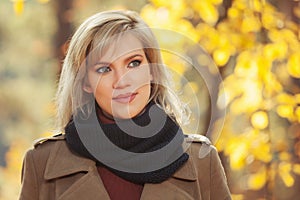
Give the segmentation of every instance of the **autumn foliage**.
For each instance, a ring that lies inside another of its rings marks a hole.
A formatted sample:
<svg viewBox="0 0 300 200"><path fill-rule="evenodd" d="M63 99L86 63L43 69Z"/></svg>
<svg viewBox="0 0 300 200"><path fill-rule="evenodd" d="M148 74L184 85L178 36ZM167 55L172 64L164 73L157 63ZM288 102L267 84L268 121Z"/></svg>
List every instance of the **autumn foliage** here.
<svg viewBox="0 0 300 200"><path fill-rule="evenodd" d="M279 199L294 195L296 191L290 193L288 188L294 188L299 187L299 183L300 167L299 159L300 113L300 61L299 24L289 19L270 2L262 0L235 0L231 1L213 0L165 1L153 0L140 11L142 15L151 26L174 30L184 34L204 48L215 62L224 81L223 86L219 88L219 97L225 98L225 102L218 102L219 109L227 109L224 126L221 122L216 126L223 126L222 132L216 141L216 146L228 160L229 180L233 193L242 194L252 190L252 195L245 195L244 198L261 198L265 197ZM291 8L294 15L299 17L300 6ZM182 68L176 61L167 65L177 68ZM279 187L287 190L281 193L277 192ZM178 70L184 73L188 73L188 68ZM203 94L198 97L203 99Z"/></svg>

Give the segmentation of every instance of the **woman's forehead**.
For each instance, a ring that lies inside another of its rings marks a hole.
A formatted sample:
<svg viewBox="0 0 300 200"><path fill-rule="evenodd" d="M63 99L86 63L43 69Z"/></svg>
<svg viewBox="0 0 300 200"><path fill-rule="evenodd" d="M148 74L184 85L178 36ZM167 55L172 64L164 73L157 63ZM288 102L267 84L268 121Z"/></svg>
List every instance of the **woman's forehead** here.
<svg viewBox="0 0 300 200"><path fill-rule="evenodd" d="M105 44L105 48L103 49L99 58L101 62L112 62L121 57L131 54L135 53L144 54L143 46L139 39L137 39L134 35L130 34L126 34L118 38L112 39Z"/></svg>

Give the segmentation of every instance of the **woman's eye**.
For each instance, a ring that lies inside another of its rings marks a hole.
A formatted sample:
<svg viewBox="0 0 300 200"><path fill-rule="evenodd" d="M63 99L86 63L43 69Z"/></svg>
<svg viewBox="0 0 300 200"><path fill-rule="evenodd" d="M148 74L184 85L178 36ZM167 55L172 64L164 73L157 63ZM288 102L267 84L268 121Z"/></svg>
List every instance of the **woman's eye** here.
<svg viewBox="0 0 300 200"><path fill-rule="evenodd" d="M99 67L96 71L99 73L105 73L111 71L110 67L106 66L102 66L104 67Z"/></svg>
<svg viewBox="0 0 300 200"><path fill-rule="evenodd" d="M132 68L140 66L141 62L140 60L135 60L131 62L130 62L128 66L131 68Z"/></svg>

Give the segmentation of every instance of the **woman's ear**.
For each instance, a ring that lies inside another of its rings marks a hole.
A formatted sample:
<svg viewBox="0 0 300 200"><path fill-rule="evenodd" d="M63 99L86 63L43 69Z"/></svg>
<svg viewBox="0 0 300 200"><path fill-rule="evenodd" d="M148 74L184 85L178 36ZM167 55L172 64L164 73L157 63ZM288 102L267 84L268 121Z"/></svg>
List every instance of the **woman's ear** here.
<svg viewBox="0 0 300 200"><path fill-rule="evenodd" d="M93 93L93 89L92 88L88 82L88 81L85 77L83 85L83 90L88 93Z"/></svg>
<svg viewBox="0 0 300 200"><path fill-rule="evenodd" d="M93 92L92 88L88 85L84 84L83 86L83 90L88 93L93 93Z"/></svg>

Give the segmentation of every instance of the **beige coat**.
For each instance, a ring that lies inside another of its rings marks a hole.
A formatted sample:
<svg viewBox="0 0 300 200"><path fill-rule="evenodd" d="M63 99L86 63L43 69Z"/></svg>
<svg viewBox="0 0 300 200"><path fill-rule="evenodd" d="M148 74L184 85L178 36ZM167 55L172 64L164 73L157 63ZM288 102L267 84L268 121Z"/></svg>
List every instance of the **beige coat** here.
<svg viewBox="0 0 300 200"><path fill-rule="evenodd" d="M33 149L27 152L24 160L22 174L22 187L20 196L20 200L109 200L108 194L99 175L94 161L74 155L68 148L64 136L60 136L51 138L38 142ZM188 151L190 158L171 178L159 184L145 184L141 196L141 200L226 200L231 199L229 190L227 186L225 174L216 150L212 145L200 141L198 142L193 142ZM199 150L201 145L211 151L203 158L199 158Z"/></svg>

